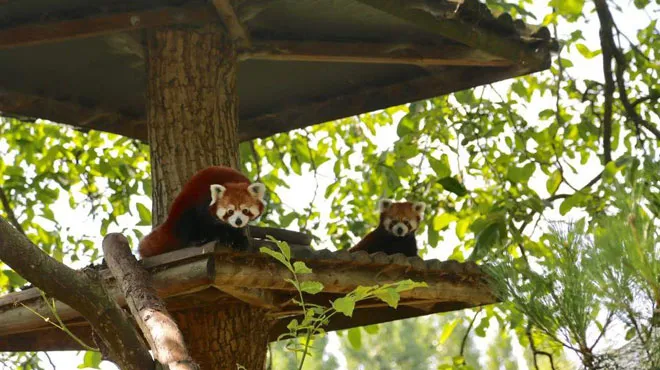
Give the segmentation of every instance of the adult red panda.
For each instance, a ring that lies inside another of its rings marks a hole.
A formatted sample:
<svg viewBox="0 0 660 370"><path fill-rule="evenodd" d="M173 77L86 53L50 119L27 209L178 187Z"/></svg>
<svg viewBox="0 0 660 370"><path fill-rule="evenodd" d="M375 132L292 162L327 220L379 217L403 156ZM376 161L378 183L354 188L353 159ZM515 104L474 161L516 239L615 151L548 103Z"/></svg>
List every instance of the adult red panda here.
<svg viewBox="0 0 660 370"><path fill-rule="evenodd" d="M379 201L380 221L378 227L365 236L359 243L349 249L349 253L363 250L369 253L382 252L389 254L401 253L410 257L417 256L417 247L415 233L423 216L423 213L426 206L424 202L395 202L389 199L383 199Z"/></svg>
<svg viewBox="0 0 660 370"><path fill-rule="evenodd" d="M139 254L143 258L168 252L181 248L217 240L228 243L236 250L245 250L249 244L244 228L248 223L262 214L265 207L265 186L260 183L251 183L243 174L229 167L212 166L197 172L184 186L171 205L167 218L163 223L152 230L139 244Z"/></svg>

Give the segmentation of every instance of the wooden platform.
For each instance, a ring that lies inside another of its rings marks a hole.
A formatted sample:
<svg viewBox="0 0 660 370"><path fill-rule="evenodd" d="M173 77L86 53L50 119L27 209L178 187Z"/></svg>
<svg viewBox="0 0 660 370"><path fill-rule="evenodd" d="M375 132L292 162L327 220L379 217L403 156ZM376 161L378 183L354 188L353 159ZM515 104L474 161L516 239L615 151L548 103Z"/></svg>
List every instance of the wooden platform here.
<svg viewBox="0 0 660 370"><path fill-rule="evenodd" d="M359 285L366 286L409 279L426 282L429 286L402 293L399 308L393 309L379 301L359 301L352 318L337 314L325 330L330 331L397 320L495 303L496 299L487 286L486 277L476 264L452 261L424 260L418 257L410 258L400 255L389 256L382 253L368 254L364 252L350 254L346 251L313 250L303 245L292 245L292 259L303 261L313 270L313 274L301 276L302 280L310 279L322 282L325 287L323 292L308 298L310 302L324 304L350 291ZM226 247L212 243L199 247L188 248L143 260L143 264L150 272L159 295L165 299L169 310L173 312L206 306L225 305L241 301L260 306L267 310L275 322L270 334L271 341L287 330L285 326L302 312L292 300L297 294L284 279L290 277L288 270L270 256L257 252L258 247L272 244L259 239L253 239L252 252L238 253ZM0 298L0 351L81 350L80 346L65 334L40 318L26 307L53 320L37 289L32 288L24 291L9 294ZM69 329L85 341L91 343L90 328L77 312L62 303L57 303L57 312ZM109 288L119 302L124 305L123 298L108 270L101 270Z"/></svg>

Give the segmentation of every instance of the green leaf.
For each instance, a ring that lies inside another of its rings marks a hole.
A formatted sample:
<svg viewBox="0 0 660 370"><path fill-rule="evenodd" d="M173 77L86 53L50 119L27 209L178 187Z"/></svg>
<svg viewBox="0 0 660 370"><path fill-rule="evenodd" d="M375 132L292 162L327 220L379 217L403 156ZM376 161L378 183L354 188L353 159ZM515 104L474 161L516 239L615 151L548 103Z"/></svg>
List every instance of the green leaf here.
<svg viewBox="0 0 660 370"><path fill-rule="evenodd" d="M290 270L293 271L293 268L282 253L275 251L267 247L262 247L259 249L261 253L267 254L278 260Z"/></svg>
<svg viewBox="0 0 660 370"><path fill-rule="evenodd" d="M387 303L390 307L397 308L399 300L400 300L400 295L397 293L395 289L391 288L386 289L375 292L376 297Z"/></svg>
<svg viewBox="0 0 660 370"><path fill-rule="evenodd" d="M341 297L336 299L332 302L332 307L338 312L342 313L351 318L355 307L355 301L349 297Z"/></svg>
<svg viewBox="0 0 660 370"><path fill-rule="evenodd" d="M352 328L347 330L347 335L349 342L353 348L353 349L358 350L360 350L362 346L361 337L361 331L359 327L355 327L357 328Z"/></svg>
<svg viewBox="0 0 660 370"><path fill-rule="evenodd" d="M364 326L363 328L368 334L373 335L378 333L379 331L379 326L377 325L366 325L368 326Z"/></svg>
<svg viewBox="0 0 660 370"><path fill-rule="evenodd" d="M567 197L561 204L559 210L559 211L562 216L567 214L572 208L581 202L584 197L579 193L576 193L571 196Z"/></svg>
<svg viewBox="0 0 660 370"><path fill-rule="evenodd" d="M499 241L500 237L500 231L501 227L500 223L491 223L484 229L478 234L476 242L472 253L468 258L469 261L475 261L480 259L487 255L494 245Z"/></svg>
<svg viewBox="0 0 660 370"><path fill-rule="evenodd" d="M582 10L584 5L585 0L550 0L550 6L555 8L558 13L565 16L577 16L582 14Z"/></svg>
<svg viewBox="0 0 660 370"><path fill-rule="evenodd" d="M431 167L434 171L437 177L440 178L445 178L451 175L451 170L447 161L439 160L429 156L428 160Z"/></svg>
<svg viewBox="0 0 660 370"><path fill-rule="evenodd" d="M445 177L438 180L438 181L443 187L445 189L459 196L463 196L467 194L467 190L458 180L453 177Z"/></svg>
<svg viewBox="0 0 660 370"><path fill-rule="evenodd" d="M297 319L292 319L287 326L287 329L292 332L296 331L299 325Z"/></svg>
<svg viewBox="0 0 660 370"><path fill-rule="evenodd" d="M100 352L86 351L84 356L83 359L83 363L77 367L80 369L84 369L87 368L98 369L100 368L100 364L102 361L102 356Z"/></svg>
<svg viewBox="0 0 660 370"><path fill-rule="evenodd" d="M525 184L533 174L536 168L536 164L533 162L531 162L526 165L522 167L517 167L513 163L507 170L507 178L511 181L515 183L521 183Z"/></svg>
<svg viewBox="0 0 660 370"><path fill-rule="evenodd" d="M315 281L303 281L300 286L300 290L307 293L312 294L316 294L322 291L324 287L322 283Z"/></svg>
<svg viewBox="0 0 660 370"><path fill-rule="evenodd" d="M444 328L440 337L440 344L444 344L451 335L455 328L458 324L460 321L460 319L454 319L449 325L445 325Z"/></svg>
<svg viewBox="0 0 660 370"><path fill-rule="evenodd" d="M291 257L291 253L290 248L287 242L283 241L277 241L276 244L288 262L288 259L289 261Z"/></svg>
<svg viewBox="0 0 660 370"><path fill-rule="evenodd" d="M140 218L140 222L137 224L140 226L150 226L152 223L152 217L151 212L146 206L141 203L136 203L136 207Z"/></svg>
<svg viewBox="0 0 660 370"><path fill-rule="evenodd" d="M434 217L433 222L433 229L440 231L446 228L452 222L457 220L457 217L455 215L447 213L443 213Z"/></svg>
<svg viewBox="0 0 660 370"><path fill-rule="evenodd" d="M591 51L585 45L581 43L577 43L578 44L575 44L576 48L581 55L587 59L591 59L601 54L602 50Z"/></svg>
<svg viewBox="0 0 660 370"><path fill-rule="evenodd" d="M415 120L411 118L411 114L407 114L400 120L397 129L397 134L400 138L410 134L418 131L419 125L419 120Z"/></svg>
<svg viewBox="0 0 660 370"><path fill-rule="evenodd" d="M549 194L553 194L556 192L560 185L562 180L562 175L560 170L555 170L548 179L546 183L546 188Z"/></svg>
<svg viewBox="0 0 660 370"><path fill-rule="evenodd" d="M297 274L307 274L312 273L312 269L307 266L304 262L300 261L296 261L293 265L294 271Z"/></svg>

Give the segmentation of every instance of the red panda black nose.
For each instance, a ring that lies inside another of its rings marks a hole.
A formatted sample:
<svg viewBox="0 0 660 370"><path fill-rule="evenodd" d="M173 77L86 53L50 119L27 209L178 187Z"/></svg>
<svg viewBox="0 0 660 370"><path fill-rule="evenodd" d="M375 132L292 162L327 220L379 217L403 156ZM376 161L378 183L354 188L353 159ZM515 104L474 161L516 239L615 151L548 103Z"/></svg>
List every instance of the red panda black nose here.
<svg viewBox="0 0 660 370"><path fill-rule="evenodd" d="M241 225L243 221L241 220L243 219L237 218L235 221L236 225L239 226Z"/></svg>
<svg viewBox="0 0 660 370"><path fill-rule="evenodd" d="M399 226L395 228L395 233L398 235L402 235L403 233L403 228L400 226Z"/></svg>

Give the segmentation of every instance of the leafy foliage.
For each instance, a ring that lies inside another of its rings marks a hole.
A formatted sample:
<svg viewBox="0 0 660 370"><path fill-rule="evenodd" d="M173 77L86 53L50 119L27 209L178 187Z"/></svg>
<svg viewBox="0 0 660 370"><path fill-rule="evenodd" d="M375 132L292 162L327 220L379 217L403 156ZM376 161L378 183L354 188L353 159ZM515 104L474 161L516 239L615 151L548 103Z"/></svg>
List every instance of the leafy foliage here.
<svg viewBox="0 0 660 370"><path fill-rule="evenodd" d="M347 248L377 224L376 200L383 195L427 202L429 210L418 231L423 255L460 260L470 259L495 265L509 261L521 272L528 266L539 266L551 272L562 263L552 241L552 233L544 226L549 218L584 218L599 253L577 250L577 258L614 261L613 256L626 256L609 274L594 274L585 289L599 288L608 296L598 308L579 301L588 318L611 310L621 317L652 320L650 306L654 292L651 277L657 276L657 254L630 254L638 247L647 247L652 242L607 245L593 225L618 231L617 237L629 237L631 230L626 222L601 220L601 216L623 208L627 200L618 193L632 194L631 174L644 169L646 175L635 178L658 183L651 173L657 173L660 82L658 59L660 40L657 21L658 1L637 0L625 5L614 2L573 0L569 1L484 0L492 10L507 12L528 22L546 24L560 40L561 50L553 59L550 70L492 85L348 118L241 144L240 153L244 172L268 185L270 201L262 224L310 231L321 246ZM147 147L135 141L95 131L84 132L42 121L28 123L4 118L0 122L0 190L9 205L0 207L1 217L16 216L17 224L35 244L60 261L83 264L100 259L96 245L108 230L124 232L135 241L149 222L150 169ZM557 358L557 344L537 325L527 331L530 318L510 305L484 310L472 329L475 335L483 334L492 321L516 333L517 343L528 348L533 344ZM21 277L0 264L0 292L14 290L26 283ZM603 27L613 32L613 38L599 33L600 19L593 18L596 4L609 5L615 23ZM651 190L644 190L643 211L635 219L644 224L659 205ZM628 312L614 298L629 294L647 304ZM20 353L12 360L32 366L38 367L36 356ZM363 329L350 335L354 343L366 343L369 333ZM604 76L609 74L615 87L610 104L604 99L609 93ZM603 58L611 53L613 71L604 70ZM548 283L536 288L546 298L550 293ZM612 131L605 136L604 122L610 117ZM599 329L593 320L577 326ZM350 303L340 301L339 308L349 313ZM307 295L321 287L306 284ZM294 264L290 267L304 275L307 270ZM89 217L83 225L67 221ZM617 290L626 281L632 291ZM629 332L631 340L640 337L635 329ZM573 273L588 273L588 265ZM606 139L612 144L608 151L603 144Z"/></svg>
<svg viewBox="0 0 660 370"><path fill-rule="evenodd" d="M311 294L317 294L323 290L323 284L317 281L309 280L300 281L299 275L312 274L312 270L301 261L291 262L291 251L288 243L277 240L269 236L270 240L275 243L279 251L264 247L259 248L262 253L267 254L280 262L292 273L293 279L287 279L299 293L299 300L294 302L301 307L303 319L300 323L294 318L287 326L289 333L282 334L278 339L292 339L287 347L291 351L303 353L297 369L302 370L314 335L324 336L325 332L321 326L327 325L332 317L338 313L351 317L355 308L356 303L363 300L374 298L378 298L393 308L397 307L400 297L399 293L419 287L424 287L428 284L408 280L387 284L368 287L358 286L351 292L330 302L329 307L305 302L304 293ZM352 342L359 346L360 331L349 331L349 336L353 338ZM304 338L302 343L294 341L300 336Z"/></svg>

